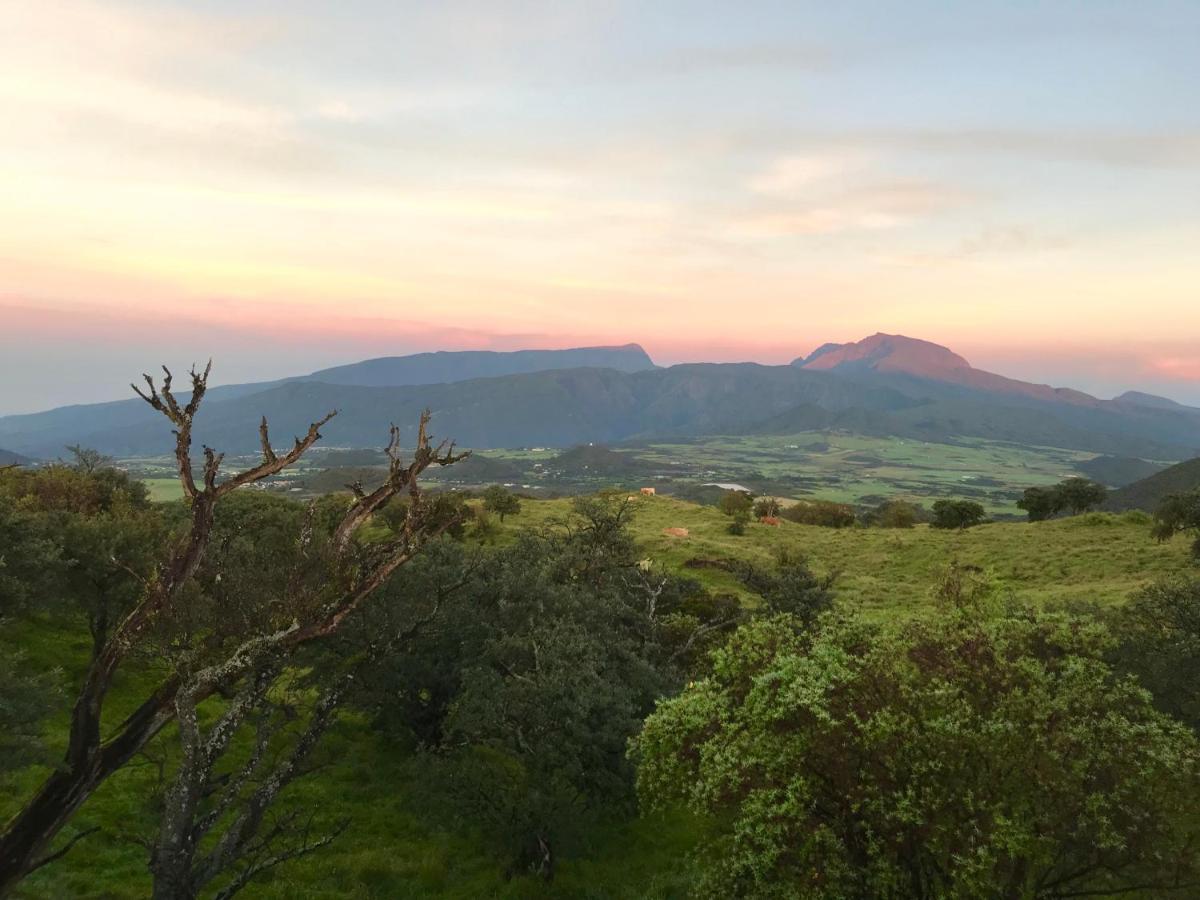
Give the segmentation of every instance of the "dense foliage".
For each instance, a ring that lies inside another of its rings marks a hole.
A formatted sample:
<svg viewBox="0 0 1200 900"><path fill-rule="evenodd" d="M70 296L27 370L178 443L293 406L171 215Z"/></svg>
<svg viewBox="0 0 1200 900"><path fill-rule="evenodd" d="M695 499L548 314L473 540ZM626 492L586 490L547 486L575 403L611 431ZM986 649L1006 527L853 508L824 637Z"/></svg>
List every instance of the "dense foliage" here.
<svg viewBox="0 0 1200 900"><path fill-rule="evenodd" d="M1021 610L994 616L968 606L886 629L846 617L827 617L811 632L785 616L744 626L713 658L713 674L658 707L632 746L639 761L639 793L650 807L683 802L712 821L712 833L697 857L706 897L872 898L1066 897L1120 892L1138 886L1164 892L1196 878L1193 843L1197 836L1191 799L1200 785L1200 746L1189 731L1152 708L1148 696L1104 662L1108 639L1102 629L1073 619Z"/></svg>
<svg viewBox="0 0 1200 900"><path fill-rule="evenodd" d="M1034 487L1026 489L1017 504L1018 508L1025 510L1030 521L1042 521L1053 517L1067 510L1076 515L1089 511L1103 504L1108 494L1107 488L1103 485L1085 478L1074 477L1063 480L1059 484L1047 487Z"/></svg>
<svg viewBox="0 0 1200 900"><path fill-rule="evenodd" d="M937 500L932 507L932 518L930 523L932 527L943 529L956 529L960 530L976 526L986 521L986 512L982 505L974 501L962 500Z"/></svg>
<svg viewBox="0 0 1200 900"><path fill-rule="evenodd" d="M1158 582L1140 591L1116 614L1117 632L1121 638L1115 657L1122 668L1135 673L1152 693L1159 708L1186 723L1200 734L1200 578L1177 577Z"/></svg>
<svg viewBox="0 0 1200 900"><path fill-rule="evenodd" d="M500 485L492 485L483 492L483 503L484 509L499 516L502 523L507 515L513 515L519 513L521 506L520 498Z"/></svg>
<svg viewBox="0 0 1200 900"><path fill-rule="evenodd" d="M633 775L624 747L658 697L673 691L730 612L691 582L642 567L626 525L634 506L620 497L581 498L566 529L552 533L523 533L514 544L490 553L455 543L443 543L412 569L404 584L394 586L396 616L410 616L433 598L441 599L405 648L370 672L362 700L381 729L424 753L433 805L459 824L482 833L515 871L530 870L547 877L561 848L577 845L589 823L633 810ZM411 627L403 621L369 627Z"/></svg>
<svg viewBox="0 0 1200 900"><path fill-rule="evenodd" d="M790 521L803 524L834 528L843 528L853 526L856 520L854 509L850 505L821 500L804 500L789 506L782 511L781 515Z"/></svg>

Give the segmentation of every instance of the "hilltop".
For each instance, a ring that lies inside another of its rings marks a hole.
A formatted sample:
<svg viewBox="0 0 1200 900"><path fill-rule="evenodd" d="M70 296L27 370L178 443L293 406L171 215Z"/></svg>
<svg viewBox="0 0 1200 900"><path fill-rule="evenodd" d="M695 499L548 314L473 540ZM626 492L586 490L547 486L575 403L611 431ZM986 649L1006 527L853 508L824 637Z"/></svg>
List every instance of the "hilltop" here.
<svg viewBox="0 0 1200 900"><path fill-rule="evenodd" d="M378 358L316 371L302 380L344 385L373 386L398 386L445 383L561 369L586 368L606 368L624 372L636 372L655 368L654 362L639 344L631 343L622 346L573 348L561 350L477 351L440 351L402 356Z"/></svg>
<svg viewBox="0 0 1200 900"><path fill-rule="evenodd" d="M826 344L807 357L793 361L793 365L809 370L900 374L928 380L948 383L997 394L1009 394L1037 400L1085 405L1100 405L1103 401L1079 391L1025 382L973 368L965 358L938 344L901 335L878 333L860 341L847 344Z"/></svg>

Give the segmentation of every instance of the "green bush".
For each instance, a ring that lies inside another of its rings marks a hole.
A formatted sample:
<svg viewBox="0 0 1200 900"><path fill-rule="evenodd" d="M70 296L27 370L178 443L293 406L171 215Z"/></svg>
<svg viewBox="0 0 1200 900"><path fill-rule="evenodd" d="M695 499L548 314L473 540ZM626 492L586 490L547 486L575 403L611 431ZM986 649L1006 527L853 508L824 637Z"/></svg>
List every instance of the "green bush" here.
<svg viewBox="0 0 1200 900"><path fill-rule="evenodd" d="M931 522L932 527L942 529L964 529L973 527L986 521L986 512L983 506L977 502L965 500L938 500L933 505L933 516Z"/></svg>
<svg viewBox="0 0 1200 900"><path fill-rule="evenodd" d="M856 520L854 509L848 505L822 500L798 501L781 511L781 516L796 523L835 528L843 528L853 526Z"/></svg>
<svg viewBox="0 0 1200 900"><path fill-rule="evenodd" d="M995 617L967 605L885 629L851 618L825 618L812 633L785 616L745 625L713 658L713 674L657 707L633 743L640 797L650 809L682 803L711 821L711 833L694 858L702 873L701 896L764 898L924 897L937 898L1101 896L1141 890L1143 896L1164 896L1198 877L1195 843L1200 836L1193 800L1200 787L1200 744L1189 730L1153 708L1145 691L1112 671L1104 656L1111 640L1102 628L1085 620L1021 610Z"/></svg>

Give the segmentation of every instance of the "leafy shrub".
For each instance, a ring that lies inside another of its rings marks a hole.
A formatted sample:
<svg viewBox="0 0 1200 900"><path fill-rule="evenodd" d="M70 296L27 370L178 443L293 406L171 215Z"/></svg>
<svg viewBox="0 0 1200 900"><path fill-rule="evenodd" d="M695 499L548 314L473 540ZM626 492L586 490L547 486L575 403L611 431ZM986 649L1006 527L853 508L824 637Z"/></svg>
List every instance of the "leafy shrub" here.
<svg viewBox="0 0 1200 900"><path fill-rule="evenodd" d="M713 674L657 707L632 745L643 804L655 809L682 802L713 823L710 837L697 854L702 896L770 898L913 897L1055 897L1120 894L1139 888L1152 897L1191 883L1197 874L1194 842L1200 835L1192 800L1200 786L1200 744L1191 732L1152 707L1148 695L1106 663L1107 632L1086 620L1022 610L996 617L968 608L950 608L888 629L851 618L825 618L813 634L785 616L744 625L713 658Z"/></svg>
<svg viewBox="0 0 1200 900"><path fill-rule="evenodd" d="M881 503L866 516L866 524L884 528L911 528L921 522L929 521L929 516L926 510L916 504L904 500L892 499Z"/></svg>
<svg viewBox="0 0 1200 900"><path fill-rule="evenodd" d="M1195 535L1192 551L1195 558L1200 562L1200 488L1184 493L1167 495L1155 512L1152 534L1158 541L1165 541L1179 533L1190 533Z"/></svg>
<svg viewBox="0 0 1200 900"><path fill-rule="evenodd" d="M942 529L966 529L982 523L986 520L986 512L981 504L973 501L963 500L938 500L933 505L933 516L931 522L932 527Z"/></svg>
<svg viewBox="0 0 1200 900"><path fill-rule="evenodd" d="M856 520L854 509L848 505L822 500L801 501L782 510L780 516L796 523L834 528L841 528L853 526Z"/></svg>
<svg viewBox="0 0 1200 900"><path fill-rule="evenodd" d="M755 501L753 509L755 519L779 517L781 509L781 505L777 499L772 497L763 497Z"/></svg>

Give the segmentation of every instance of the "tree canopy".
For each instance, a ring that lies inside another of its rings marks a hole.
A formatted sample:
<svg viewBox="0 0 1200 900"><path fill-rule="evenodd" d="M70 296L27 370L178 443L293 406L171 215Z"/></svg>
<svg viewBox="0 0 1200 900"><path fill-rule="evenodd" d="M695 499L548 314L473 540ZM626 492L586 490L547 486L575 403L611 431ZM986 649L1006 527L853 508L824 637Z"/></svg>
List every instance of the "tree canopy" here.
<svg viewBox="0 0 1200 900"><path fill-rule="evenodd" d="M704 896L772 898L972 898L986 896L1053 898L1126 891L1136 886L1166 892L1196 879L1192 842L1198 837L1192 799L1200 785L1200 746L1192 733L1153 708L1146 693L1111 669L1103 657L1110 642L1103 629L1063 617L1022 610L994 618L966 608L886 629L846 617L827 617L810 633L786 616L748 624L713 656L713 673L657 708L633 743L640 795L649 808L682 802L711 822L711 834L697 854Z"/></svg>
<svg viewBox="0 0 1200 900"><path fill-rule="evenodd" d="M935 528L946 529L964 529L976 526L986 520L986 512L983 506L977 502L965 500L938 500L933 504L931 526Z"/></svg>

